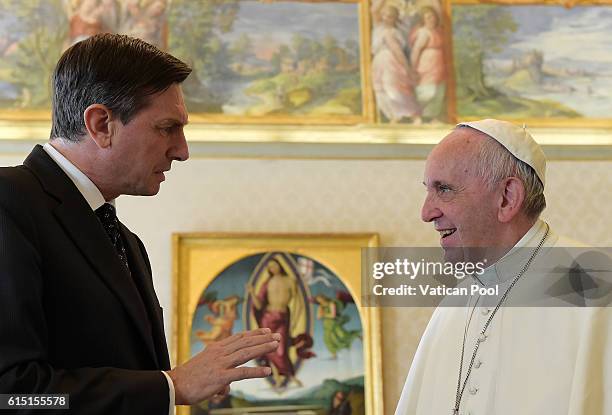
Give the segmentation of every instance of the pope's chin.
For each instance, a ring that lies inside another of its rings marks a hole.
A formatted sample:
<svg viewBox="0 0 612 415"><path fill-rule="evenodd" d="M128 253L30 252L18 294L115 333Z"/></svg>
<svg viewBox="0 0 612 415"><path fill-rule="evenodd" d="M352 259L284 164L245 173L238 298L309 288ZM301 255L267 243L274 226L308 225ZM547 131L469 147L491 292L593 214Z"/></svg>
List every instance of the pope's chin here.
<svg viewBox="0 0 612 415"><path fill-rule="evenodd" d="M440 244L444 252L444 261L454 263L456 262L463 261L464 256L463 247L459 246L460 241L456 237L456 231L448 235L440 237Z"/></svg>
<svg viewBox="0 0 612 415"><path fill-rule="evenodd" d="M442 246L444 253L444 258L445 262L455 263L464 261L464 251L462 247L452 246Z"/></svg>
<svg viewBox="0 0 612 415"><path fill-rule="evenodd" d="M488 249L485 247L476 247L454 246L443 246L444 252L444 260L451 263L464 262L470 262L474 263L482 261L486 261Z"/></svg>

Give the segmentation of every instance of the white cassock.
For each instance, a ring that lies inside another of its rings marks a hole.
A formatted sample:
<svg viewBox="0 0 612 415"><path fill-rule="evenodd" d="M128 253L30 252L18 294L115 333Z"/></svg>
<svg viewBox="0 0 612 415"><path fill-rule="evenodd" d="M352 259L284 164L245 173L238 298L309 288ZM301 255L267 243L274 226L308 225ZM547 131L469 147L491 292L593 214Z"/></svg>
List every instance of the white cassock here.
<svg viewBox="0 0 612 415"><path fill-rule="evenodd" d="M460 414L483 415L587 415L612 414L612 315L610 307L575 307L560 298L552 300L557 307L501 307L495 315L478 350L460 405ZM467 328L462 375L464 379L477 340L495 304L491 306L465 307L437 307L420 342L400 398L395 415L451 415L455 405L458 377L464 333ZM545 223L539 220L508 253L493 266L487 268L481 279L484 285L499 284L502 294L525 264L533 250L516 248L537 246L546 231ZM575 242L560 238L550 230L547 239L530 267L510 292L508 301L536 291L543 292L555 283L549 278L535 278L539 264L558 251L550 248L575 246ZM566 272L556 276L558 280L568 279Z"/></svg>

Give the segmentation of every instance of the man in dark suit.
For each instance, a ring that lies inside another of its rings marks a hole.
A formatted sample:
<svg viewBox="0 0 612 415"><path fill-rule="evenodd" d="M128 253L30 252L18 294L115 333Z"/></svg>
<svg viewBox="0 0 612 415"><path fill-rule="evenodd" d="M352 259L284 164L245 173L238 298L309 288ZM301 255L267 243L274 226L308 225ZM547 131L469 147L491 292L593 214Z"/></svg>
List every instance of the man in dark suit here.
<svg viewBox="0 0 612 415"><path fill-rule="evenodd" d="M179 60L142 41L124 36L104 33L75 44L63 54L53 74L53 122L50 143L35 147L22 166L0 169L0 393L69 393L71 414L169 414L175 404L192 404L226 392L232 380L269 376L270 367L236 367L277 348L279 337L266 329L239 334L209 346L185 364L170 369L161 309L153 288L150 264L142 242L115 217L114 199L120 195L155 195L173 161L184 161L189 157L183 129L188 117L179 85L192 70Z"/></svg>

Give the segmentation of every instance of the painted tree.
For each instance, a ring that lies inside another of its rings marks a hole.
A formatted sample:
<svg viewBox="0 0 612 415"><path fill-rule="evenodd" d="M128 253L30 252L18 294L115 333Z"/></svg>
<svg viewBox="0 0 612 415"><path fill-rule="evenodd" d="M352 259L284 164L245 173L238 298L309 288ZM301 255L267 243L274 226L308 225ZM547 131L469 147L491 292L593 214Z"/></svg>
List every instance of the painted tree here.
<svg viewBox="0 0 612 415"><path fill-rule="evenodd" d="M288 58L292 56L292 53L289 46L283 44L279 48L272 56L271 61L276 73L281 73L282 64L283 60Z"/></svg>
<svg viewBox="0 0 612 415"><path fill-rule="evenodd" d="M61 0L0 0L0 9L7 12L0 21L0 36L4 37L11 50L6 50L3 59L3 80L13 85L20 91L20 95L13 106L30 109L46 109L50 104L51 82L51 75L55 65L62 52L67 34L67 18L63 10Z"/></svg>
<svg viewBox="0 0 612 415"><path fill-rule="evenodd" d="M307 59L310 52L309 48L308 39L300 34L297 33L292 36L291 43L291 47L294 53L295 59L300 60Z"/></svg>
<svg viewBox="0 0 612 415"><path fill-rule="evenodd" d="M246 62L248 58L252 56L253 50L253 42L251 38L248 34L244 33L236 39L232 44L229 51L230 51L232 57L232 61L240 67Z"/></svg>
<svg viewBox="0 0 612 415"><path fill-rule="evenodd" d="M203 1L185 0L172 0L168 16L169 28L169 52L189 63L194 70L183 89L187 97L193 99L205 99L211 110L217 105L221 104L225 98L221 96L222 92L218 87L218 81L224 78L229 72L229 54L228 47L222 39L222 35L231 31L239 9L239 0L207 0Z"/></svg>
<svg viewBox="0 0 612 415"><path fill-rule="evenodd" d="M325 35L322 40L323 49L329 66L334 69L339 62L338 49L339 49L338 45L338 41L331 35Z"/></svg>
<svg viewBox="0 0 612 415"><path fill-rule="evenodd" d="M468 6L453 6L453 39L454 59L457 87L457 95L465 99L474 100L493 98L500 93L486 84L484 76L484 62L488 53L499 52L508 44L511 34L517 31L518 26L508 8L494 5L472 5Z"/></svg>
<svg viewBox="0 0 612 415"><path fill-rule="evenodd" d="M358 63L359 55L359 44L353 39L348 39L344 42L344 46L348 53L351 59L351 63L357 64Z"/></svg>

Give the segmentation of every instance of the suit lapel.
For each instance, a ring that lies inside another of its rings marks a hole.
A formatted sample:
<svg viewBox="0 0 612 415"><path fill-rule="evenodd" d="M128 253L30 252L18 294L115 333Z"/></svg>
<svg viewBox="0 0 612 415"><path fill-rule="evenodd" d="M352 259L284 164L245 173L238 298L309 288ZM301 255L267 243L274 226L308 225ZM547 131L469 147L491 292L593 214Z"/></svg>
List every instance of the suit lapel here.
<svg viewBox="0 0 612 415"><path fill-rule="evenodd" d="M139 290L151 323L151 330L153 337L154 344L157 354L157 362L161 368L169 367L168 352L164 334L163 319L160 306L156 295L152 281L152 277L146 264L144 258L145 253L141 249L136 237L121 223L121 231L123 239L125 242L132 277Z"/></svg>
<svg viewBox="0 0 612 415"><path fill-rule="evenodd" d="M131 318L151 357L157 361L147 314L139 294L128 273L122 265L114 247L96 216L74 184L61 169L47 154L38 144L23 164L31 169L47 192L55 197L59 203L55 208L53 212L65 231L108 287L118 298Z"/></svg>

